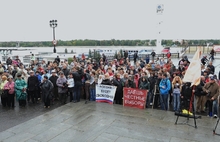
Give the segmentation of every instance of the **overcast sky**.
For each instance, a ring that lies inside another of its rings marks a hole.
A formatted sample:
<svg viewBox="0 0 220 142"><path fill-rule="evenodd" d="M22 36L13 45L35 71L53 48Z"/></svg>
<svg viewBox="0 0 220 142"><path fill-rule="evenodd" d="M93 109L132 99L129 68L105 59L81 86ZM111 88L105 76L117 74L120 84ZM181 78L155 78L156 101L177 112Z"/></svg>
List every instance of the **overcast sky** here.
<svg viewBox="0 0 220 142"><path fill-rule="evenodd" d="M166 39L220 39L220 0L1 0L0 17L1 17L0 30L0 41L48 41L52 40L52 30L49 25L49 20L54 19L58 19L58 26L56 29L56 38L61 40L84 39L153 39L157 38L157 33L160 28L161 30L161 38ZM158 4L164 4L164 13L160 16L156 14L156 8ZM162 26L158 26L158 21L163 21Z"/></svg>

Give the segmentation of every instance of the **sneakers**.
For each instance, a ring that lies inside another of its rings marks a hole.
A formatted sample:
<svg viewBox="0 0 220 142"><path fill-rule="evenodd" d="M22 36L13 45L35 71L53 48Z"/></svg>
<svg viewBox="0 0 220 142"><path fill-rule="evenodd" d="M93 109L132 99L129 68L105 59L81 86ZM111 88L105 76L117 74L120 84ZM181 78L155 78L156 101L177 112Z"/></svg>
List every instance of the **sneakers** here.
<svg viewBox="0 0 220 142"><path fill-rule="evenodd" d="M217 115L215 114L214 113L213 118L217 118Z"/></svg>

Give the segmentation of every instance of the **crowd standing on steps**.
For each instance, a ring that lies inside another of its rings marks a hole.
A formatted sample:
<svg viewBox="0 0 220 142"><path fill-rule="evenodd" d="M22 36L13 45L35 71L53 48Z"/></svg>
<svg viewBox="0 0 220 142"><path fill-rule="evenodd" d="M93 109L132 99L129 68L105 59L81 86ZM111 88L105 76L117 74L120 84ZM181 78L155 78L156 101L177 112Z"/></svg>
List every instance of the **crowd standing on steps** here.
<svg viewBox="0 0 220 142"><path fill-rule="evenodd" d="M147 90L148 94L146 102L146 109L154 104L154 108L159 108L166 110L178 111L182 108L189 105L182 102L189 99L190 95L194 91L196 103L196 111L198 114L205 113L216 118L219 106L219 76L215 75L215 68L212 63L213 62L206 63L206 60L201 60L201 83L194 88L190 88L189 83L182 81L190 63L188 57L184 55L177 65L173 65L171 53L167 54L166 59L157 57L156 53L153 51L150 55L146 55L146 59L138 57L137 51L133 55L133 61L131 61L128 51L125 51L123 55L118 55L117 59L107 60L106 56L103 54L100 60L86 58L84 54L80 59L74 56L71 62L65 60L61 60L58 55L53 61L44 62L44 59L41 63L33 57L32 58L30 66L24 66L18 57L14 60L8 58L6 64L0 64L0 85L1 103L3 107L15 107L15 98L19 103L19 107L25 107L29 103L37 104L42 102L45 108L50 108L54 101L59 101L61 105L71 102L76 103L81 101L81 99L85 100L85 105L90 101L96 101L96 85L99 84L117 86L114 103L121 105L123 104L123 88L127 87ZM214 53L210 53L213 60L214 60Z"/></svg>

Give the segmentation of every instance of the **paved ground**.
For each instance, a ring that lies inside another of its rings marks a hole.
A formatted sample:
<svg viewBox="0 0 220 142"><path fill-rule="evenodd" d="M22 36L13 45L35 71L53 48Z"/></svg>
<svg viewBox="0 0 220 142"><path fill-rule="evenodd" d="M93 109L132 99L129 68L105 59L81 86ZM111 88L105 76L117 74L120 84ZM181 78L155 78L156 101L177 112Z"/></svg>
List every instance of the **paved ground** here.
<svg viewBox="0 0 220 142"><path fill-rule="evenodd" d="M144 110L129 108L118 105L111 105L103 103L95 103L95 102L84 104L84 102L78 103L70 103L45 113L28 121L25 122L0 133L0 141L9 142L15 141L18 142L25 142L23 141L31 142L44 141L57 142L61 141L64 142L70 141L89 142L93 141L96 142L128 142L165 141L169 142L201 141L208 142L206 141L219 142L220 136L212 136L212 130L216 122L216 119L205 117L197 121L198 125L198 129L185 125L174 125L174 123L176 118L173 113L174 112L148 109ZM184 122L186 118L180 118L179 122ZM189 123L194 124L191 119ZM217 131L220 132L220 125Z"/></svg>
<svg viewBox="0 0 220 142"><path fill-rule="evenodd" d="M46 109L43 107L43 103L37 104L31 104L33 103L27 104L28 105L24 108L20 108L17 101L16 101L15 105L16 107L12 109L13 108L5 108L0 105L0 132L1 132L7 129L22 123L40 115L41 115L56 108L60 106L58 102L55 102L53 106L52 104L50 109Z"/></svg>

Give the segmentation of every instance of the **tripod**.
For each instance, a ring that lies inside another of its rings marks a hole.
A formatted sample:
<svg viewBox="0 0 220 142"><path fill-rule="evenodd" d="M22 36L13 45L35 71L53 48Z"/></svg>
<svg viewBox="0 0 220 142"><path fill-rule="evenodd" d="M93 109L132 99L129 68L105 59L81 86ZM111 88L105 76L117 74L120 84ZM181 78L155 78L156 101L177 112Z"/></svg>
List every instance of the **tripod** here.
<svg viewBox="0 0 220 142"><path fill-rule="evenodd" d="M219 117L216 123L215 127L213 131L213 135L217 135L220 136L220 134L217 134L216 131L218 125L220 120L220 117ZM220 100L218 96L218 102Z"/></svg>
<svg viewBox="0 0 220 142"><path fill-rule="evenodd" d="M153 100L152 105L152 109L153 109L155 105L155 101L156 95L161 95L159 93L159 91L160 93L159 88L157 84L157 82L156 80L154 87ZM158 101L158 100L157 99L157 101Z"/></svg>
<svg viewBox="0 0 220 142"><path fill-rule="evenodd" d="M179 109L181 110L178 112L175 112L176 117L177 116L175 124L176 126L177 124L179 117L186 117L187 119L188 120L184 123L178 123L179 124L185 124L189 126L191 126L197 128L196 119L201 118L201 116L195 116L194 100L194 93L192 93L191 99L184 100L187 101L188 105L186 106L188 106L187 111L188 109L188 114L184 114L181 112L180 111L183 109ZM189 118L193 118L194 120L194 126L189 124L188 125ZM190 109L190 105L192 104L191 108L192 107L193 116L192 117L189 113Z"/></svg>
<svg viewBox="0 0 220 142"><path fill-rule="evenodd" d="M218 124L220 120L220 118L218 118L216 125L213 131L213 135L217 135L220 136L220 134L218 134L215 132L217 128Z"/></svg>

